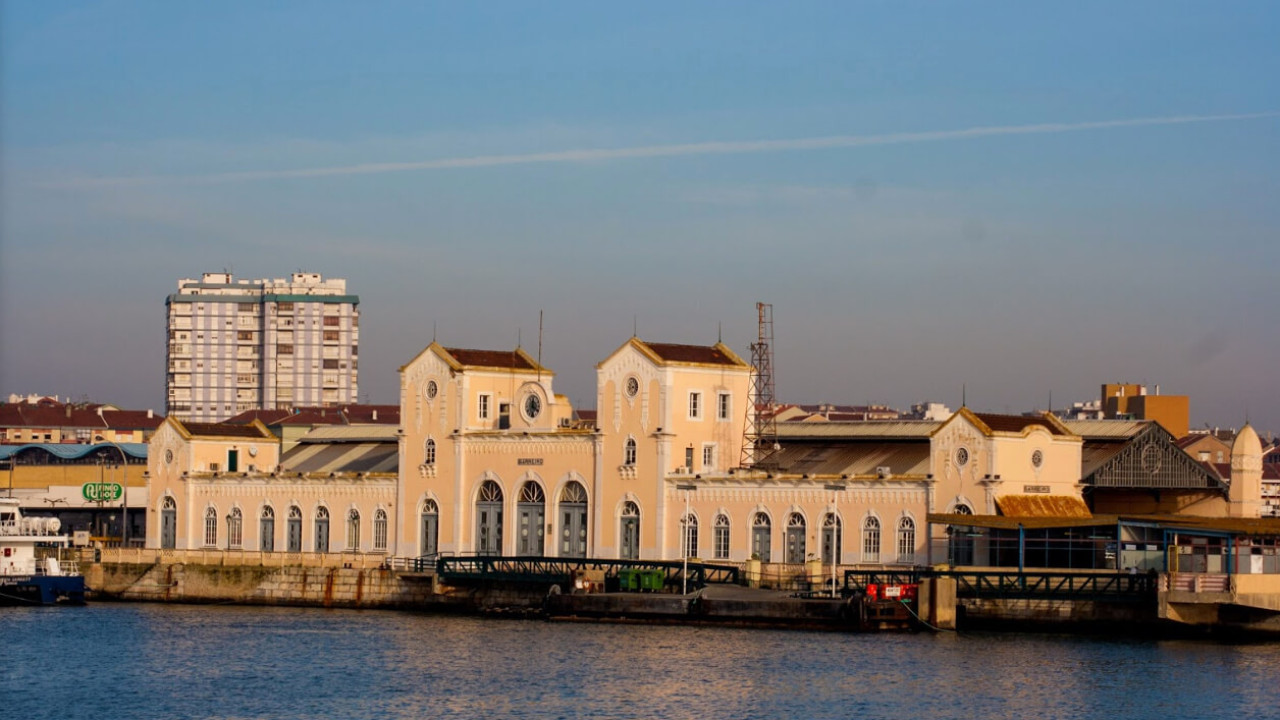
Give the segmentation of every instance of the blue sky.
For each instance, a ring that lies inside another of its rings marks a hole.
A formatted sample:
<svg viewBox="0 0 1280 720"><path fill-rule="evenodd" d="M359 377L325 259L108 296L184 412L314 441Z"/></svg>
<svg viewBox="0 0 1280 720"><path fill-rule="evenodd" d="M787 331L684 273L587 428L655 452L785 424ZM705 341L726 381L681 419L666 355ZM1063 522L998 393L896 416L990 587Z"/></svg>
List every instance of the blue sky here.
<svg viewBox="0 0 1280 720"><path fill-rule="evenodd" d="M535 347L539 309L545 311L543 358L557 372L556 387L581 406L594 405L594 365L631 334L666 342L726 342L743 353L754 336L755 301L774 303L778 395L790 402L960 402L961 385L977 409L1019 411L1095 397L1102 382L1145 382L1191 398L1193 424L1238 425L1248 413L1259 428L1280 431L1280 333L1276 332L1280 174L1280 7L1272 3L610 3L2 2L0 29L0 392L56 393L157 409L163 406L163 302L179 278L228 268L241 277L280 277L299 269L345 278L363 301L361 386L371 402L396 402L396 369L432 339L472 348Z"/></svg>

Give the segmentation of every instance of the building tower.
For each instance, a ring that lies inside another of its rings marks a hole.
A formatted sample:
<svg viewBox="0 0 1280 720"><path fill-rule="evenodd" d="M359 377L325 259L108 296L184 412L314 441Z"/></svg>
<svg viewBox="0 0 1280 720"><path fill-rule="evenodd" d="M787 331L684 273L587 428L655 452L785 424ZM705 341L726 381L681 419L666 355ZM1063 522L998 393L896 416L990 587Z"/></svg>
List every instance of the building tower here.
<svg viewBox="0 0 1280 720"><path fill-rule="evenodd" d="M167 297L167 338L166 413L185 421L217 422L248 410L348 404L358 400L358 296L347 294L345 279L324 279L320 274L296 272L289 279L234 280L231 273L205 273L200 280L183 279L178 282L178 292Z"/></svg>
<svg viewBox="0 0 1280 720"><path fill-rule="evenodd" d="M773 325L772 304L757 302L758 324L758 341L750 345L753 369L747 420L745 426L741 466L769 468L769 459L781 449L777 437L773 366Z"/></svg>

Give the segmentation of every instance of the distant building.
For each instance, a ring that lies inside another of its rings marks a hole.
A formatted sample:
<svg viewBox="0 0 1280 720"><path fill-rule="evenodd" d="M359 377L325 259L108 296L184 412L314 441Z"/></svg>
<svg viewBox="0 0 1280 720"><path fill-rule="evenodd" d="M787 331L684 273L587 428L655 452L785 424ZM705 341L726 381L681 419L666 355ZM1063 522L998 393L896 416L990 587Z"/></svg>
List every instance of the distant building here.
<svg viewBox="0 0 1280 720"><path fill-rule="evenodd" d="M295 273L287 280L234 280L230 273L205 273L200 280L182 279L167 300L167 413L179 419L206 422L219 421L249 410L284 408L300 405L329 406L356 402L358 390L358 296L347 294L345 279L325 279L318 273Z"/></svg>
<svg viewBox="0 0 1280 720"><path fill-rule="evenodd" d="M1154 394L1149 394L1146 385L1117 383L1101 385L1101 401L1105 419L1154 420L1176 438L1187 436L1190 422L1188 395L1161 395L1157 384Z"/></svg>
<svg viewBox="0 0 1280 720"><path fill-rule="evenodd" d="M0 444L42 443L145 443L160 424L163 419L150 410L121 410L113 406L93 403L62 403L55 397L23 396L10 396L10 402L0 404Z"/></svg>

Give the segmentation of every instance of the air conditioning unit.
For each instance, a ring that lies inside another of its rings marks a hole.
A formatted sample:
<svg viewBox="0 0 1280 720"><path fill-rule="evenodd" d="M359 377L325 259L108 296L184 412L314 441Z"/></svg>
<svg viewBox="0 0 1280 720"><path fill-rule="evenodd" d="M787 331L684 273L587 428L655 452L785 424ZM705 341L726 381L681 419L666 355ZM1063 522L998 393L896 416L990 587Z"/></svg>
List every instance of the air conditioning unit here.
<svg viewBox="0 0 1280 720"><path fill-rule="evenodd" d="M876 471L877 477L881 479L887 478L892 475L891 468L888 466L877 466Z"/></svg>

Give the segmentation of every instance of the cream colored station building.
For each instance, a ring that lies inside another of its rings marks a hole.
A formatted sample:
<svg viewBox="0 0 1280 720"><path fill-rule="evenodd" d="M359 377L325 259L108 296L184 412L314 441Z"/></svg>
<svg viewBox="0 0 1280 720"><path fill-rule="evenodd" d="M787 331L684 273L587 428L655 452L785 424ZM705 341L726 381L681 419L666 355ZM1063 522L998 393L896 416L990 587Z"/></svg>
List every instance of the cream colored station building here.
<svg viewBox="0 0 1280 720"><path fill-rule="evenodd" d="M945 560L946 526L927 525L928 514L1013 515L1041 508L1085 512L1085 438L1050 415L1012 416L958 411L945 421L779 422L780 451L759 467L742 467L744 427L751 405L752 368L724 344L701 346L647 342L633 336L597 365L596 421L583 423L553 385L554 373L522 350L502 351L447 348L434 342L400 369L400 426L355 426L314 431L285 453L265 426L232 427L167 420L151 441L149 547L218 548L279 552L362 552L409 558L440 553L650 559L680 558L796 564L815 559L849 565L921 565Z"/></svg>

